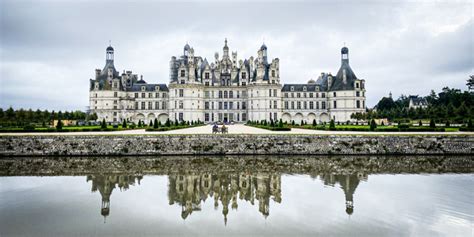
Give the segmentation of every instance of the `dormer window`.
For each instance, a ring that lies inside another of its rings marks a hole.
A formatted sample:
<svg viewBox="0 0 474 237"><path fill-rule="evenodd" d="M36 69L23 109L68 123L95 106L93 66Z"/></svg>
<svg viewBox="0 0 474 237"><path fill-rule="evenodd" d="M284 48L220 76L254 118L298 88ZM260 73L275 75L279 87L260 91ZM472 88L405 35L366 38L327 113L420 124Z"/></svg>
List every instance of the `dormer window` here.
<svg viewBox="0 0 474 237"><path fill-rule="evenodd" d="M147 89L145 88L147 87L143 86L141 87L141 91L145 91Z"/></svg>
<svg viewBox="0 0 474 237"><path fill-rule="evenodd" d="M185 77L185 70L181 70L180 75L181 77Z"/></svg>
<svg viewBox="0 0 474 237"><path fill-rule="evenodd" d="M275 74L275 70L272 70L272 74L271 72L272 77L275 77L276 73Z"/></svg>
<svg viewBox="0 0 474 237"><path fill-rule="evenodd" d="M242 72L242 79L246 79L246 72Z"/></svg>
<svg viewBox="0 0 474 237"><path fill-rule="evenodd" d="M354 83L356 84L356 88L359 88L359 83Z"/></svg>
<svg viewBox="0 0 474 237"><path fill-rule="evenodd" d="M205 72L205 79L210 79L210 73L209 72Z"/></svg>
<svg viewBox="0 0 474 237"><path fill-rule="evenodd" d="M294 87L292 85L290 88L290 91L294 91Z"/></svg>
<svg viewBox="0 0 474 237"><path fill-rule="evenodd" d="M303 88L303 91L307 91L307 87L305 85Z"/></svg>

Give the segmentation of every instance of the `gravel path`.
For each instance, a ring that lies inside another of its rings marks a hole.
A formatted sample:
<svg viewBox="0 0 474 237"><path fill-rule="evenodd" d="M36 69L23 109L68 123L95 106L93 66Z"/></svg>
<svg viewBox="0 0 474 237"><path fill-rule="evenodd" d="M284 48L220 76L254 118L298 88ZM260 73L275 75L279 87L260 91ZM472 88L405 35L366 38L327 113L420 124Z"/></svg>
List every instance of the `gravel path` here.
<svg viewBox="0 0 474 237"><path fill-rule="evenodd" d="M293 128L291 131L271 131L267 130L243 125L243 124L228 125L229 130L229 134L305 134L328 135L388 135L401 134L408 135L406 134L423 135L474 135L474 132L370 132L348 131L328 131L304 129ZM37 132L33 133L0 133L0 136L11 136L34 135L140 135L163 134L212 134L212 125L204 126L160 132L146 132L145 129L120 131L98 132L51 132L41 133Z"/></svg>

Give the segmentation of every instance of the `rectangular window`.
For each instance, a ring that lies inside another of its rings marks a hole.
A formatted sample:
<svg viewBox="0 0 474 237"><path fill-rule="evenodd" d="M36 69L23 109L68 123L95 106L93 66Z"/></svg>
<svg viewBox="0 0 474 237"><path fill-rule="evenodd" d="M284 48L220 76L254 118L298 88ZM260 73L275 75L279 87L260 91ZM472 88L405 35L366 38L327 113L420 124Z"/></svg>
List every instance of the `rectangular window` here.
<svg viewBox="0 0 474 237"><path fill-rule="evenodd" d="M118 92L114 92L114 97L118 97Z"/></svg>
<svg viewBox="0 0 474 237"><path fill-rule="evenodd" d="M246 72L242 72L242 79L246 79Z"/></svg>
<svg viewBox="0 0 474 237"><path fill-rule="evenodd" d="M153 98L153 94L151 93L149 93L148 96L149 98Z"/></svg>
<svg viewBox="0 0 474 237"><path fill-rule="evenodd" d="M309 93L309 97L312 98L313 98L313 93Z"/></svg>
<svg viewBox="0 0 474 237"><path fill-rule="evenodd" d="M144 92L143 94L142 92L141 97L144 98L146 97Z"/></svg>
<svg viewBox="0 0 474 237"><path fill-rule="evenodd" d="M358 91L356 91L356 97L359 97L360 96L360 92Z"/></svg>
<svg viewBox="0 0 474 237"><path fill-rule="evenodd" d="M272 77L275 77L275 70L272 70Z"/></svg>
<svg viewBox="0 0 474 237"><path fill-rule="evenodd" d="M210 74L211 73L207 72L205 74L205 79L210 79Z"/></svg>
<svg viewBox="0 0 474 237"><path fill-rule="evenodd" d="M321 93L321 98L325 98L325 93Z"/></svg>
<svg viewBox="0 0 474 237"><path fill-rule="evenodd" d="M284 102L285 109L289 109L289 102L287 101Z"/></svg>
<svg viewBox="0 0 474 237"><path fill-rule="evenodd" d="M183 113L179 113L179 121L183 121L183 119L184 121L183 116L184 118Z"/></svg>
<svg viewBox="0 0 474 237"><path fill-rule="evenodd" d="M226 102L224 102L224 110L227 110L228 108L228 103Z"/></svg>
<svg viewBox="0 0 474 237"><path fill-rule="evenodd" d="M273 97L277 97L278 96L277 91L277 89L274 89L273 95L275 96Z"/></svg>
<svg viewBox="0 0 474 237"><path fill-rule="evenodd" d="M209 108L209 102L205 102L205 109L208 110Z"/></svg>
<svg viewBox="0 0 474 237"><path fill-rule="evenodd" d="M284 96L286 98L288 98L288 93L285 93Z"/></svg>
<svg viewBox="0 0 474 237"><path fill-rule="evenodd" d="M166 102L163 101L162 103L162 107L163 111L165 109L167 109L166 106Z"/></svg>
<svg viewBox="0 0 474 237"><path fill-rule="evenodd" d="M326 109L326 102L323 101L321 104L321 108L324 109Z"/></svg>
<svg viewBox="0 0 474 237"><path fill-rule="evenodd" d="M228 98L228 92L226 91L224 91L224 98Z"/></svg>
<svg viewBox="0 0 474 237"><path fill-rule="evenodd" d="M152 110L152 102L150 102L152 101L148 102L148 109L151 110Z"/></svg>
<svg viewBox="0 0 474 237"><path fill-rule="evenodd" d="M319 102L316 102L316 109L319 109Z"/></svg>
<svg viewBox="0 0 474 237"><path fill-rule="evenodd" d="M180 75L181 77L185 77L185 70L181 70Z"/></svg>
<svg viewBox="0 0 474 237"><path fill-rule="evenodd" d="M304 109L307 109L307 101L304 101L303 105Z"/></svg>
<svg viewBox="0 0 474 237"><path fill-rule="evenodd" d="M144 110L145 108L145 102L141 102L141 109Z"/></svg>
<svg viewBox="0 0 474 237"><path fill-rule="evenodd" d="M242 109L244 109L245 111L246 107L246 102L242 102ZM242 116L244 116L243 114Z"/></svg>
<svg viewBox="0 0 474 237"><path fill-rule="evenodd" d="M277 115L277 113L274 113L273 119L276 121L278 120Z"/></svg>
<svg viewBox="0 0 474 237"><path fill-rule="evenodd" d="M314 105L313 101L310 101L309 104L309 109L312 110L314 109Z"/></svg>
<svg viewBox="0 0 474 237"><path fill-rule="evenodd" d="M242 121L246 121L247 120L247 116L246 113L242 113Z"/></svg>
<svg viewBox="0 0 474 237"><path fill-rule="evenodd" d="M222 91L219 91L218 94L218 98L223 98L223 96Z"/></svg>
<svg viewBox="0 0 474 237"><path fill-rule="evenodd" d="M184 90L183 89L179 89L179 97L184 97Z"/></svg>
<svg viewBox="0 0 474 237"><path fill-rule="evenodd" d="M333 92L333 97L336 97L336 92Z"/></svg>
<svg viewBox="0 0 474 237"><path fill-rule="evenodd" d="M360 101L358 99L356 102L356 107L359 108L360 108Z"/></svg>
<svg viewBox="0 0 474 237"><path fill-rule="evenodd" d="M301 102L299 101L297 101L297 109L301 109Z"/></svg>
<svg viewBox="0 0 474 237"><path fill-rule="evenodd" d="M138 102L135 102L135 106L134 109L139 109L138 106Z"/></svg>
<svg viewBox="0 0 474 237"><path fill-rule="evenodd" d="M291 101L291 109L294 109L294 101Z"/></svg>
<svg viewBox="0 0 474 237"><path fill-rule="evenodd" d="M183 101L179 101L179 109L183 109L184 108L184 104Z"/></svg>
<svg viewBox="0 0 474 237"><path fill-rule="evenodd" d="M269 89L269 97L272 97L272 89Z"/></svg>
<svg viewBox="0 0 474 237"><path fill-rule="evenodd" d="M218 105L218 109L221 110L222 110L222 102L219 102Z"/></svg>
<svg viewBox="0 0 474 237"><path fill-rule="evenodd" d="M205 121L208 122L209 120L209 113L205 113Z"/></svg>
<svg viewBox="0 0 474 237"><path fill-rule="evenodd" d="M205 86L209 86L210 85L208 81L206 81L205 84Z"/></svg>
<svg viewBox="0 0 474 237"><path fill-rule="evenodd" d="M155 109L158 110L159 108L159 103L157 100L155 103Z"/></svg>
<svg viewBox="0 0 474 237"><path fill-rule="evenodd" d="M229 91L229 98L233 98L233 91Z"/></svg>
<svg viewBox="0 0 474 237"><path fill-rule="evenodd" d="M333 108L337 108L337 101L333 101Z"/></svg>
<svg viewBox="0 0 474 237"><path fill-rule="evenodd" d="M277 101L274 101L274 109L277 109Z"/></svg>
<svg viewBox="0 0 474 237"><path fill-rule="evenodd" d="M233 108L233 102L229 102L229 109L232 110Z"/></svg>
<svg viewBox="0 0 474 237"><path fill-rule="evenodd" d="M301 96L301 94L299 93L297 93L297 98L300 98Z"/></svg>
<svg viewBox="0 0 474 237"><path fill-rule="evenodd" d="M242 82L242 86L246 86L246 82Z"/></svg>

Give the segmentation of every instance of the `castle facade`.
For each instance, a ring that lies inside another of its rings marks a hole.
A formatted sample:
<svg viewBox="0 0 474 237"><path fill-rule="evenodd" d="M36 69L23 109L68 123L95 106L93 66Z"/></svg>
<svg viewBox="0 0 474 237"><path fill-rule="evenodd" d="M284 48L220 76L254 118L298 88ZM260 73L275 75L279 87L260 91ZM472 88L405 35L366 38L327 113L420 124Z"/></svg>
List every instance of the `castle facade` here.
<svg viewBox="0 0 474 237"><path fill-rule="evenodd" d="M95 79L90 79L89 109L91 113L97 113L99 121L103 119L109 122L121 122L125 120L133 122L143 121L147 123L155 118L164 123L168 119L182 121L203 121L207 123L222 122L235 122L244 123L249 120L280 120L297 123L328 122L332 119L345 122L351 120L351 114L365 111L365 80L357 78L349 65L349 51L347 47L341 48L341 65L337 74L321 73L317 80L310 80L305 84L282 84L280 80L280 63L278 58L268 59L268 47L264 44L257 50L257 56L238 60L237 52L230 52L226 38L221 57L217 52L212 62L194 54L194 49L186 43L182 55L178 57L173 56L170 61L169 84L151 84L131 71L124 71L120 74L114 67L114 50L110 45L106 50L106 63L103 69L95 69Z"/></svg>

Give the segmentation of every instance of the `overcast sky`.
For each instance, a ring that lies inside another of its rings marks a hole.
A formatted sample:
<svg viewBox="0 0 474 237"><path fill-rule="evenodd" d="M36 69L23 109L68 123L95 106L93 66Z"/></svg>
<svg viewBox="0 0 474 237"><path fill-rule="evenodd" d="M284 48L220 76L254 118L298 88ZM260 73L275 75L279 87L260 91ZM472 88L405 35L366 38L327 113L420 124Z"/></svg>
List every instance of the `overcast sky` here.
<svg viewBox="0 0 474 237"><path fill-rule="evenodd" d="M438 91L445 86L460 88L466 91L466 80L474 71L474 38L473 1L402 1L332 1L296 2L248 1L244 2L216 1L191 2L125 1L45 1L1 0L0 5L0 81L0 107L85 110L88 103L89 78L94 77L94 69L103 67L105 63L105 50L110 39L115 50L115 65L118 71L130 70L140 75L149 83L168 83L170 56L182 54L183 47L188 41L197 55L211 59L216 51L221 55L225 37L232 52L237 50L239 59L255 56L263 41L267 44L269 57L280 59L281 83L304 83L324 72L336 73L340 65L340 49L345 43L349 50L350 65L358 77L366 80L368 107L374 106L380 98L391 91L396 98L401 94L427 95L432 88Z"/></svg>

